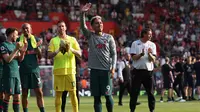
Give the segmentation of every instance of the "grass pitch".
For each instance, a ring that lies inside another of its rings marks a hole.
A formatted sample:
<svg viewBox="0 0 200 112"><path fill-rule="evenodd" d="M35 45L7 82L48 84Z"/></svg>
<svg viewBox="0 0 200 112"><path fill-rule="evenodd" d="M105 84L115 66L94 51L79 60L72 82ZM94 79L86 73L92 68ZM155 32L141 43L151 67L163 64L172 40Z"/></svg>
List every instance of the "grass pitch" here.
<svg viewBox="0 0 200 112"><path fill-rule="evenodd" d="M156 97L157 102L156 103L156 107L155 111L158 112L200 112L200 101L195 101L179 102L174 102L170 103L166 102L162 103L159 102L159 97ZM93 98L91 97L81 97L80 100L81 100L80 107L80 112L94 112L93 107ZM129 98L128 96L124 96L123 101L124 106L118 106L118 98L116 97L114 97L114 111L112 112L130 112L129 107ZM138 100L139 100L142 104L138 106L137 105L136 112L149 112L148 105L147 97L145 96L140 96ZM55 112L54 99L54 97L46 97L44 98L45 104L45 108L46 112ZM34 97L30 97L29 100L29 112L39 112L39 110L36 103L36 98ZM66 112L72 112L71 104L69 100L71 99L69 98L67 98ZM106 98L102 97L102 112L106 112L105 99ZM9 108L9 112L13 112L11 100L10 103ZM23 112L21 105L20 106L21 112Z"/></svg>

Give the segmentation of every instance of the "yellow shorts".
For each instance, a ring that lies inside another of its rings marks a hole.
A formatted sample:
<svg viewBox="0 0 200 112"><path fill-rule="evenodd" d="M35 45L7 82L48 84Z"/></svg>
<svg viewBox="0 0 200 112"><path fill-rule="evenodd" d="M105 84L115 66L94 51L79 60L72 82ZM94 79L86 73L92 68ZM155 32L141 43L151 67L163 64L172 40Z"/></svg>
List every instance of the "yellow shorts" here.
<svg viewBox="0 0 200 112"><path fill-rule="evenodd" d="M57 91L66 91L64 90L68 91L72 91L76 90L76 81L75 74L68 74L66 75L54 75L54 90Z"/></svg>

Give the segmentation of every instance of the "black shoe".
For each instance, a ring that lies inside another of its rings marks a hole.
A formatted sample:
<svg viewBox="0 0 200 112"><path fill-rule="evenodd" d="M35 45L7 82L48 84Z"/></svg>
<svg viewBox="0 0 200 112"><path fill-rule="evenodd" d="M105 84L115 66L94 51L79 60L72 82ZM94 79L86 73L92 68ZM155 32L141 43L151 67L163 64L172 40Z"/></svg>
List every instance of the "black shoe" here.
<svg viewBox="0 0 200 112"><path fill-rule="evenodd" d="M153 110L149 111L152 112L156 112Z"/></svg>
<svg viewBox="0 0 200 112"><path fill-rule="evenodd" d="M173 96L172 99L173 103L175 100Z"/></svg>
<svg viewBox="0 0 200 112"><path fill-rule="evenodd" d="M137 101L136 105L140 105L142 103L138 102Z"/></svg>
<svg viewBox="0 0 200 112"><path fill-rule="evenodd" d="M161 97L160 100L161 103L165 102L163 101L163 97Z"/></svg>
<svg viewBox="0 0 200 112"><path fill-rule="evenodd" d="M168 98L167 102L172 102L174 101L170 98Z"/></svg>
<svg viewBox="0 0 200 112"><path fill-rule="evenodd" d="M173 100L169 99L168 98L167 102L173 102Z"/></svg>
<svg viewBox="0 0 200 112"><path fill-rule="evenodd" d="M198 99L195 98L193 97L190 99L193 100L193 101Z"/></svg>
<svg viewBox="0 0 200 112"><path fill-rule="evenodd" d="M124 105L120 102L119 101L118 106L122 106Z"/></svg>

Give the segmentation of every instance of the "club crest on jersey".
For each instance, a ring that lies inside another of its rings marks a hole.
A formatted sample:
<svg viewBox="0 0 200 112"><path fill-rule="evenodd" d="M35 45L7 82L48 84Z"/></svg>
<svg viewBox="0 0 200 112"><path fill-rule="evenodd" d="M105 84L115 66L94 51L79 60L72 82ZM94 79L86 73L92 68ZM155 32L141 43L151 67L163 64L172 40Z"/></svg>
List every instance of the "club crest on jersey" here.
<svg viewBox="0 0 200 112"><path fill-rule="evenodd" d="M3 46L2 45L1 50L4 50L6 48Z"/></svg>
<svg viewBox="0 0 200 112"><path fill-rule="evenodd" d="M104 44L98 44L95 46L99 49L105 48L106 45Z"/></svg>

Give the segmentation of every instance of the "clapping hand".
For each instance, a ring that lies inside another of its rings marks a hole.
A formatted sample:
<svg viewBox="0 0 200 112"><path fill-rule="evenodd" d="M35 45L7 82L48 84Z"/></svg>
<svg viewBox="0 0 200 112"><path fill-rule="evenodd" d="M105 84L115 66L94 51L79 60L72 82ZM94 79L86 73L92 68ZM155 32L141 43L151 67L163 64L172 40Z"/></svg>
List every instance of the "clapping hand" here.
<svg viewBox="0 0 200 112"><path fill-rule="evenodd" d="M23 46L21 42L17 42L16 44L16 48L18 51L21 47L22 49L22 45Z"/></svg>
<svg viewBox="0 0 200 112"><path fill-rule="evenodd" d="M142 49L142 53L139 54L142 56L144 56L145 55L144 50L145 49Z"/></svg>
<svg viewBox="0 0 200 112"><path fill-rule="evenodd" d="M65 42L66 46L66 51L68 52L70 49L70 42L67 41Z"/></svg>
<svg viewBox="0 0 200 112"><path fill-rule="evenodd" d="M152 53L152 49L150 48L148 48L148 53Z"/></svg>
<svg viewBox="0 0 200 112"><path fill-rule="evenodd" d="M37 43L37 47L38 47L43 43L42 39L40 39Z"/></svg>
<svg viewBox="0 0 200 112"><path fill-rule="evenodd" d="M59 49L63 55L67 52L68 52L69 48L69 45L67 41L63 40L61 40L60 43L60 48Z"/></svg>
<svg viewBox="0 0 200 112"><path fill-rule="evenodd" d="M67 52L65 47L60 46L59 50L63 55Z"/></svg>
<svg viewBox="0 0 200 112"><path fill-rule="evenodd" d="M27 50L28 46L28 42L25 40L24 39L23 45L20 49L20 51L25 52Z"/></svg>

